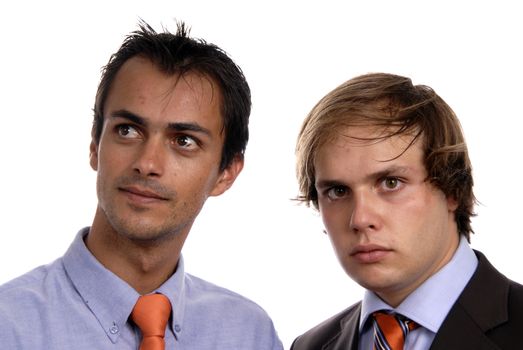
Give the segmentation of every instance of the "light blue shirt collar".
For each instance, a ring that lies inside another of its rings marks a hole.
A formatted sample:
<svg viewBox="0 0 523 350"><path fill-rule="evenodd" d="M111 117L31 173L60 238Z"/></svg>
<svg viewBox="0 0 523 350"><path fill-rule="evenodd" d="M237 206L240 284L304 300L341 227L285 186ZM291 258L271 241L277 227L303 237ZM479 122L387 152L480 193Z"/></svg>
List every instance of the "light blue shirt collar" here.
<svg viewBox="0 0 523 350"><path fill-rule="evenodd" d="M406 298L397 308L393 308L382 300L373 292L367 290L363 298L360 321L360 332L361 332L367 320L372 313L379 310L391 310L399 313L409 318L430 331L436 333L450 310L472 276L478 264L477 258L467 242L466 238L462 235L457 249L451 260L441 269L435 274L428 279Z"/></svg>
<svg viewBox="0 0 523 350"><path fill-rule="evenodd" d="M102 265L91 253L85 245L84 239L90 228L83 228L78 234L63 258L64 266L66 271L86 306L90 309L112 342L115 344L120 334L120 330L124 328L140 294L128 284ZM182 324L185 310L185 301L183 297L185 289L184 267L183 258L180 257L176 272L161 286L155 291L166 295L170 300L173 310L171 330L180 329Z"/></svg>

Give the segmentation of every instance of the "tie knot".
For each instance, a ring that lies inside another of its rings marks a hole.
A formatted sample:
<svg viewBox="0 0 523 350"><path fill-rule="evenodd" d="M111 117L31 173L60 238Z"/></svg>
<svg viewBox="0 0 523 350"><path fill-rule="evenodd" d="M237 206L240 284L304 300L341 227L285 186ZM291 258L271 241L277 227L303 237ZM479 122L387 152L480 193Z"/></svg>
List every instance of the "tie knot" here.
<svg viewBox="0 0 523 350"><path fill-rule="evenodd" d="M418 327L416 323L402 315L396 313L381 311L373 313L374 323L374 327L375 349L383 349L402 350L407 336L410 331Z"/></svg>
<svg viewBox="0 0 523 350"><path fill-rule="evenodd" d="M400 314L392 312L383 311L379 311L372 314L379 326L383 329L382 324L384 328L394 328L399 327L407 329L406 333L418 327L418 326L415 322Z"/></svg>
<svg viewBox="0 0 523 350"><path fill-rule="evenodd" d="M171 311L171 305L169 300L164 294L151 294L139 297L139 298L131 314L131 317L135 323L140 329L144 338L154 336L163 338L165 334L165 330Z"/></svg>

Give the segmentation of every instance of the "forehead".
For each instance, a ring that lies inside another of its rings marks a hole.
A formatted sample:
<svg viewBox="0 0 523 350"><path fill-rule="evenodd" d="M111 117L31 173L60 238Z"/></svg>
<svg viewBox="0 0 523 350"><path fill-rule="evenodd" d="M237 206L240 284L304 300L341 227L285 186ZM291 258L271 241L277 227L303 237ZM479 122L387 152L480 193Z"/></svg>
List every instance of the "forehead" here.
<svg viewBox="0 0 523 350"><path fill-rule="evenodd" d="M415 135L407 134L393 135L395 130L389 128L364 126L353 126L343 128L334 134L319 147L314 160L316 177L324 176L333 173L356 174L380 171L392 166L397 166L420 169L424 169L423 144L421 136L415 139Z"/></svg>
<svg viewBox="0 0 523 350"><path fill-rule="evenodd" d="M209 76L197 71L189 71L182 73L168 74L160 70L158 66L146 57L136 56L126 61L118 71L110 87L104 107L114 102L114 98L142 106L155 104L160 108L166 109L172 106L173 100L179 106L202 109L209 108L216 109L221 119L221 90L218 84Z"/></svg>

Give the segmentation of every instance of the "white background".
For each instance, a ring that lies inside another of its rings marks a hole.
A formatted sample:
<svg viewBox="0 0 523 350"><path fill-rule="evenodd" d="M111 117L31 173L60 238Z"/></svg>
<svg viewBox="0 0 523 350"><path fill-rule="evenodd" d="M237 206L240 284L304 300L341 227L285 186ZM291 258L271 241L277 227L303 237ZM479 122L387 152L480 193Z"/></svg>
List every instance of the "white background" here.
<svg viewBox="0 0 523 350"><path fill-rule="evenodd" d="M358 301L363 291L343 273L322 230L321 218L312 210L290 201L298 193L294 173L294 146L298 130L305 115L320 98L342 82L358 74L381 71L405 75L434 88L453 108L462 121L474 168L476 194L481 203L472 224L476 232L472 246L483 251L496 267L516 281L523 282L521 263L521 198L523 194L522 140L523 20L517 1L310 1L143 1L32 1L2 2L0 26L0 151L1 157L0 284L62 255L79 229L90 224L96 207L95 174L87 164L94 98L101 68L141 17L159 30L162 24L175 31L174 19L186 21L192 28L192 35L222 46L243 69L252 89L251 137L246 156L246 166L233 188L222 197L210 199L197 221L184 248L187 271L238 292L256 301L270 313L286 348L294 337L331 315Z"/></svg>

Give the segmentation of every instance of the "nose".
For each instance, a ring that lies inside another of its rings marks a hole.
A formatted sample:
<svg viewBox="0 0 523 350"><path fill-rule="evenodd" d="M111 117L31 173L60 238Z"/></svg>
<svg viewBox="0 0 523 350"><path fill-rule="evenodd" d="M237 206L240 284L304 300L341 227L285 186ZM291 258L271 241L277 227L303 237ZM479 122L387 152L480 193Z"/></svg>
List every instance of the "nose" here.
<svg viewBox="0 0 523 350"><path fill-rule="evenodd" d="M143 176L150 177L160 177L164 172L166 152L164 142L160 139L150 138L141 144L133 165L133 171Z"/></svg>
<svg viewBox="0 0 523 350"><path fill-rule="evenodd" d="M351 232L359 233L378 230L380 227L380 218L376 201L374 201L372 193L365 193L361 192L359 193L354 193L354 201L349 224Z"/></svg>

